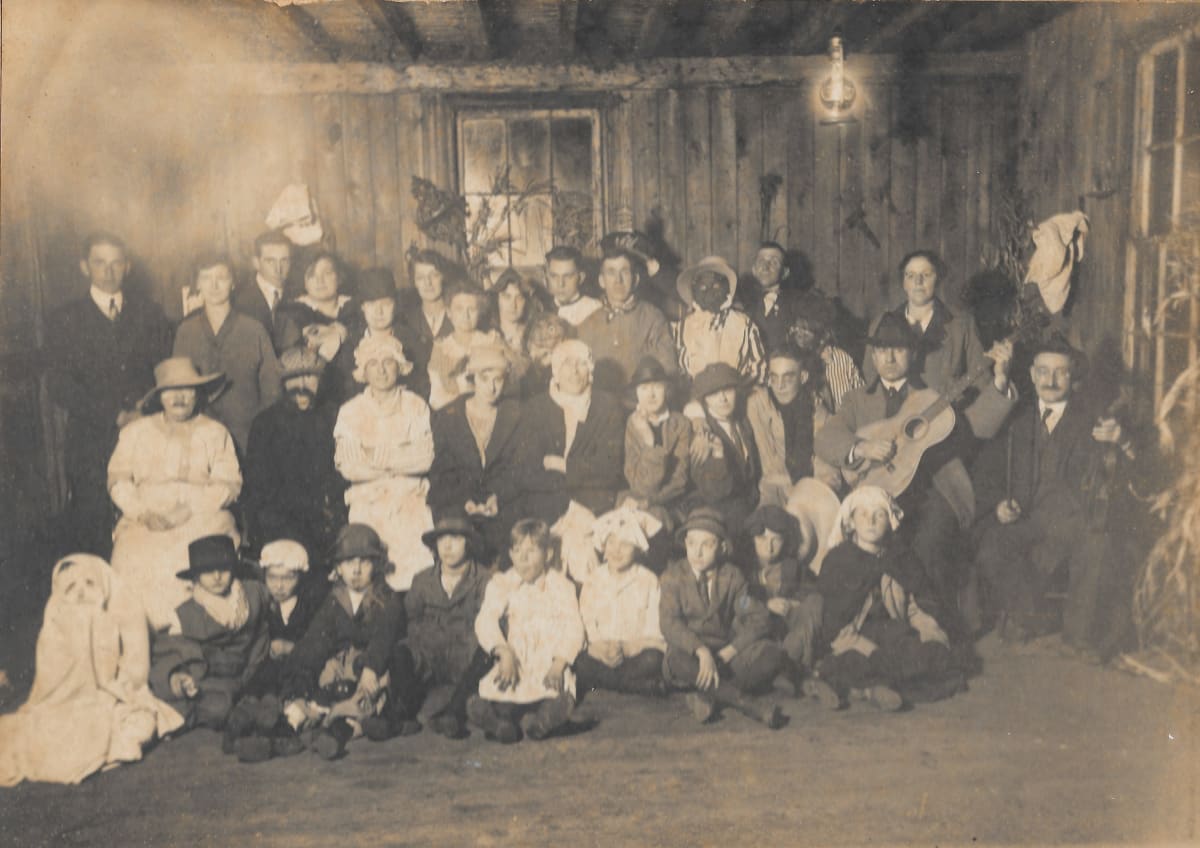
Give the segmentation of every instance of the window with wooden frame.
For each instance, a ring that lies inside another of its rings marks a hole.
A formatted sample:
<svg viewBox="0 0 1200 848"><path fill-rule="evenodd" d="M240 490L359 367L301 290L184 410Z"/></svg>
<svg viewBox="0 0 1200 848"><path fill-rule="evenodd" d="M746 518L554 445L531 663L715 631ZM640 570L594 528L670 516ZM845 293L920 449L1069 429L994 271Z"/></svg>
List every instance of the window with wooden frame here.
<svg viewBox="0 0 1200 848"><path fill-rule="evenodd" d="M1125 318L1128 333L1125 353L1128 364L1147 377L1156 410L1161 408L1165 398L1185 420L1194 420L1197 402L1194 377L1200 366L1200 93L1200 28L1154 45L1138 62L1137 133L1135 144L1132 244L1127 254Z"/></svg>
<svg viewBox="0 0 1200 848"><path fill-rule="evenodd" d="M589 109L466 108L457 113L459 184L468 204L468 240L473 249L485 249L490 268L512 266L529 272L543 264L545 255L554 245L571 245L581 249L594 245L602 231L603 196L599 110Z"/></svg>

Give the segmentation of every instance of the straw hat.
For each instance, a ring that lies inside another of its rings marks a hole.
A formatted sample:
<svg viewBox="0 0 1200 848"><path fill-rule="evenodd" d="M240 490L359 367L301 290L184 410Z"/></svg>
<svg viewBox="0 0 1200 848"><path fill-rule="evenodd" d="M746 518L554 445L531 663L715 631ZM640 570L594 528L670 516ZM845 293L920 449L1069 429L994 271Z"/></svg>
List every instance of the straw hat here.
<svg viewBox="0 0 1200 848"><path fill-rule="evenodd" d="M164 391L170 389L191 388L207 390L209 401L215 395L224 379L224 374L220 372L202 375L196 369L191 359L187 357L171 357L160 362L154 369L155 385L142 399L140 405L144 413L150 413L161 409L160 394Z"/></svg>

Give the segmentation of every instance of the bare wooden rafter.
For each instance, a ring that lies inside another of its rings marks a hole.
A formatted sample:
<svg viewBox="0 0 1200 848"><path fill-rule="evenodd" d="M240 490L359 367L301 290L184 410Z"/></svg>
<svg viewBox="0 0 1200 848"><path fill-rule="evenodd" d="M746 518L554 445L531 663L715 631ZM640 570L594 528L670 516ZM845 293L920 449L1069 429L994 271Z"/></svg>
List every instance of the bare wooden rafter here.
<svg viewBox="0 0 1200 848"><path fill-rule="evenodd" d="M342 53L342 45L328 33L319 21L305 9L296 5L283 6L271 5L276 11L276 17L284 28L300 39L306 46L314 48L330 60L336 61Z"/></svg>
<svg viewBox="0 0 1200 848"><path fill-rule="evenodd" d="M821 55L647 60L600 69L577 65L534 65L495 63L452 66L414 64L400 67L378 63L255 63L193 66L197 72L216 75L231 74L250 91L267 94L302 93L352 93L439 92L478 93L562 90L597 91L679 88L729 85L791 85L818 78L828 72L828 58ZM933 78L1019 78L1024 61L1021 52L930 54L923 75ZM891 80L902 74L902 60L895 56L857 54L847 58L847 73L860 82Z"/></svg>
<svg viewBox="0 0 1200 848"><path fill-rule="evenodd" d="M411 24L406 26L401 23L394 13L389 13L388 7L400 5L386 0L350 0L370 21L379 35L382 42L388 45L388 58L394 60L402 58L411 60L420 55L422 45L419 35Z"/></svg>

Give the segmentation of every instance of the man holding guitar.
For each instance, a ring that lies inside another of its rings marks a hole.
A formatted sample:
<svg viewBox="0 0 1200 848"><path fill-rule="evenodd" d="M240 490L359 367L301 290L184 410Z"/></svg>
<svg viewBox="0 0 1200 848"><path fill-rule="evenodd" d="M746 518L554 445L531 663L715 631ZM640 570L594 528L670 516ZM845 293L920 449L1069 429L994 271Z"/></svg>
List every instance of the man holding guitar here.
<svg viewBox="0 0 1200 848"><path fill-rule="evenodd" d="M907 516L904 525L908 543L921 560L946 609L956 609L968 561L961 535L975 520L975 495L963 459L978 439L990 439L998 432L1017 401L1008 377L1013 343L1000 341L988 352L993 380L982 386L974 385L983 374L975 370L959 385L940 394L930 390L909 370L920 339L902 316L886 312L867 341L877 378L847 394L840 409L815 436L815 455L841 469L852 485L866 480L882 486L896 498ZM971 402L955 417L952 403L969 388L979 389Z"/></svg>

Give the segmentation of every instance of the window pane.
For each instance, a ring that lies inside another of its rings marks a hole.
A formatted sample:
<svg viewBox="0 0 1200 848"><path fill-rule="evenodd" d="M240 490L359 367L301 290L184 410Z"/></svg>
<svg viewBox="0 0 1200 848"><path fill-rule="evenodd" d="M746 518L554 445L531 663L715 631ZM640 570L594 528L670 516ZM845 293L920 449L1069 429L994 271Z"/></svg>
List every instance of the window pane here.
<svg viewBox="0 0 1200 848"><path fill-rule="evenodd" d="M1175 137L1175 127L1177 100L1178 51L1171 50L1156 57L1154 76L1155 82L1153 111L1152 142L1168 141Z"/></svg>
<svg viewBox="0 0 1200 848"><path fill-rule="evenodd" d="M1199 223L1196 219L1200 214L1200 140L1185 145L1183 149L1183 159L1180 192L1180 202L1181 218L1191 218L1194 222Z"/></svg>
<svg viewBox="0 0 1200 848"><path fill-rule="evenodd" d="M540 119L517 119L509 122L510 138L510 179L513 190L520 192L539 187L546 187L550 178L549 135L548 121Z"/></svg>
<svg viewBox="0 0 1200 848"><path fill-rule="evenodd" d="M1187 77L1186 82L1185 111L1185 135L1200 134L1200 40L1194 40L1189 43L1186 56L1186 69Z"/></svg>
<svg viewBox="0 0 1200 848"><path fill-rule="evenodd" d="M476 119L463 121L463 189L465 193L488 193L492 191L495 176L506 163L505 144L505 126L503 121L498 119Z"/></svg>
<svg viewBox="0 0 1200 848"><path fill-rule="evenodd" d="M511 219L513 240L512 245L512 264L516 266L534 266L542 263L546 254L552 246L554 224L549 194L526 195L523 203L514 205Z"/></svg>
<svg viewBox="0 0 1200 848"><path fill-rule="evenodd" d="M559 191L587 193L590 197L592 190L592 121L587 118L557 118L552 121L555 189Z"/></svg>
<svg viewBox="0 0 1200 848"><path fill-rule="evenodd" d="M1166 233L1171 229L1172 198L1174 171L1174 147L1168 147L1151 153L1151 161L1149 218L1149 234L1154 235Z"/></svg>
<svg viewBox="0 0 1200 848"><path fill-rule="evenodd" d="M593 200L590 193L571 191L556 191L554 198L554 236L555 244L570 245L582 250L592 244L595 237Z"/></svg>

